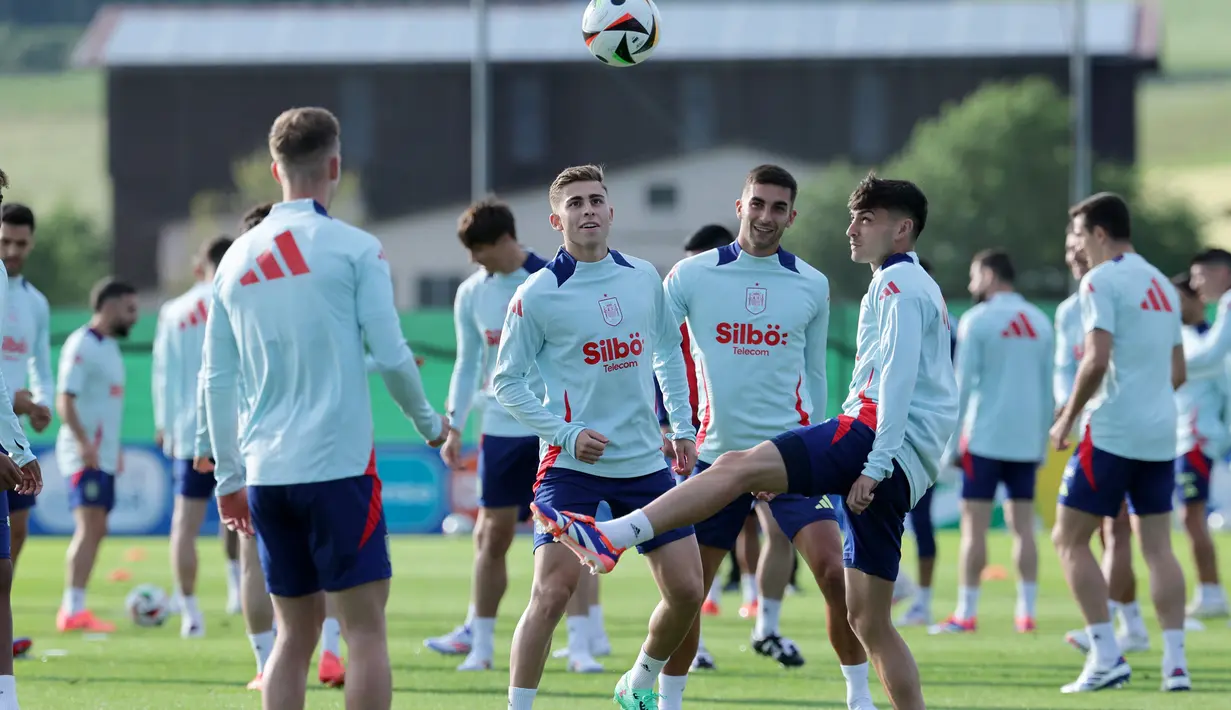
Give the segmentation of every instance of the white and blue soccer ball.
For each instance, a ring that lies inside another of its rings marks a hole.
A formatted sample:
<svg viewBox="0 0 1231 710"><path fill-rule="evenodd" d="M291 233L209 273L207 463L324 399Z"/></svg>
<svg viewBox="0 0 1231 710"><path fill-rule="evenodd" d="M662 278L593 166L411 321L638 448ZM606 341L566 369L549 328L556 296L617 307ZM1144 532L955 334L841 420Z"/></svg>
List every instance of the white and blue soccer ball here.
<svg viewBox="0 0 1231 710"><path fill-rule="evenodd" d="M132 621L138 626L147 627L154 627L162 625L170 614L170 601L164 590L157 586L150 584L143 584L134 588L128 595L126 599L126 608Z"/></svg>
<svg viewBox="0 0 1231 710"><path fill-rule="evenodd" d="M653 0L590 0L582 19L582 34L589 51L601 62L610 66L632 66L643 62L651 56L658 44L660 36L660 14Z"/></svg>
<svg viewBox="0 0 1231 710"><path fill-rule="evenodd" d="M468 535L473 532L474 526L474 521L470 516L459 513L452 513L446 517L442 523L442 534L453 536L462 535Z"/></svg>

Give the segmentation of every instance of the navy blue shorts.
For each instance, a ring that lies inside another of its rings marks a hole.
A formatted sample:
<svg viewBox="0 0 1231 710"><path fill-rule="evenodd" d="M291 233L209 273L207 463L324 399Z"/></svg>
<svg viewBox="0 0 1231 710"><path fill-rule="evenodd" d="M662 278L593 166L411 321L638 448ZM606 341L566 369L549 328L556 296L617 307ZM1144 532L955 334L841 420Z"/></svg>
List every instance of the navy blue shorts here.
<svg viewBox="0 0 1231 710"><path fill-rule="evenodd" d="M1195 448L1183 456L1176 458L1174 462L1174 470L1176 481L1175 493L1184 504L1199 503L1206 503L1209 499L1211 472L1213 463L1212 459L1204 455L1200 448Z"/></svg>
<svg viewBox="0 0 1231 710"><path fill-rule="evenodd" d="M533 498L539 460L539 440L536 436L522 437L504 437L484 435L480 441L477 467L478 493L479 506L483 508L515 507L519 509L519 519L524 520L529 517L529 505Z"/></svg>
<svg viewBox="0 0 1231 710"><path fill-rule="evenodd" d="M8 490L7 497L8 511L15 512L25 510L35 507L36 503L36 495L20 494L13 490Z"/></svg>
<svg viewBox="0 0 1231 710"><path fill-rule="evenodd" d="M815 522L828 521L837 522L837 514L832 500L827 495L809 498L795 494L786 493L776 496L768 505L783 533L790 541L805 527ZM695 525L695 532L700 545L728 551L734 548L735 543L755 502L753 494L744 494L710 518ZM693 475L700 475L712 465L698 460Z"/></svg>
<svg viewBox="0 0 1231 710"><path fill-rule="evenodd" d="M392 573L387 532L381 497L381 484L372 465L371 474L313 483L276 486L249 486L247 490L253 523L257 533L259 554L269 593L283 597L299 597L321 591L338 592L372 582L391 578Z"/></svg>
<svg viewBox="0 0 1231 710"><path fill-rule="evenodd" d="M961 497L968 500L993 501L1000 482L1005 485L1007 495L1010 500L1029 501L1034 500L1036 475L1039 462L1011 462L982 457L966 452L962 458L963 479Z"/></svg>
<svg viewBox="0 0 1231 710"><path fill-rule="evenodd" d="M211 473L200 473L194 470L192 460L186 459L176 459L172 461L173 476L176 482L176 489L177 495L191 499L209 499L213 497L216 483L215 476Z"/></svg>
<svg viewBox="0 0 1231 710"><path fill-rule="evenodd" d="M11 559L11 531L9 518L10 516L9 501L7 496L0 496L0 560L4 560Z"/></svg>
<svg viewBox="0 0 1231 710"><path fill-rule="evenodd" d="M633 478L613 478L597 476L557 467L549 467L535 490L534 501L545 503L557 510L596 517L602 502L607 503L612 518L624 516L644 506L675 487L675 480L669 469ZM637 546L638 552L644 555L677 540L686 538L694 534L692 525L662 533L646 543ZM554 541L553 536L538 529L536 524L533 549Z"/></svg>
<svg viewBox="0 0 1231 710"><path fill-rule="evenodd" d="M71 477L69 483L69 504L71 510L82 506L95 507L103 507L108 513L115 507L115 480L113 475L97 469L85 469L78 472Z"/></svg>
<svg viewBox="0 0 1231 710"><path fill-rule="evenodd" d="M1172 496L1175 485L1174 460L1144 461L1125 458L1095 448L1088 432L1077 446L1066 467L1059 491L1058 504L1097 516L1113 518L1117 517L1127 496L1130 514L1149 515L1168 513L1172 510Z"/></svg>
<svg viewBox="0 0 1231 710"><path fill-rule="evenodd" d="M844 415L815 425L799 428L772 439L783 458L788 476L788 492L805 496L830 495L846 496L853 484L861 475L875 438L875 430L862 421ZM861 514L853 514L844 498L842 504L849 531L844 540L844 566L890 581L896 581L901 558L901 546L905 517L911 508L911 488L906 475L895 460L892 473L877 485L872 503Z"/></svg>
<svg viewBox="0 0 1231 710"><path fill-rule="evenodd" d="M935 558L937 554L937 547L931 509L934 488L929 488L927 492L921 497L914 508L910 511L909 517L916 539L918 556L924 559Z"/></svg>

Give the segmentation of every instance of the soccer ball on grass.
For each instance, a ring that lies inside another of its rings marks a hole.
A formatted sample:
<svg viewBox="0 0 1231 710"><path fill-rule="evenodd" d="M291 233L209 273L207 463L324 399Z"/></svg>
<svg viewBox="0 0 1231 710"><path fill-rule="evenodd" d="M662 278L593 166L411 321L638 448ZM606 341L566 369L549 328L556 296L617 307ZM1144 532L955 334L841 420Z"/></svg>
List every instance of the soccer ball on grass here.
<svg viewBox="0 0 1231 710"><path fill-rule="evenodd" d="M169 615L169 599L163 590L155 585L147 584L142 584L133 589L126 598L126 607L130 617L136 625L144 627L154 627L159 626L165 622Z"/></svg>
<svg viewBox="0 0 1231 710"><path fill-rule="evenodd" d="M612 66L632 66L643 62L653 54L660 38L660 21L659 12L653 0L591 0L582 18L582 30L584 39L589 50L599 61Z"/></svg>

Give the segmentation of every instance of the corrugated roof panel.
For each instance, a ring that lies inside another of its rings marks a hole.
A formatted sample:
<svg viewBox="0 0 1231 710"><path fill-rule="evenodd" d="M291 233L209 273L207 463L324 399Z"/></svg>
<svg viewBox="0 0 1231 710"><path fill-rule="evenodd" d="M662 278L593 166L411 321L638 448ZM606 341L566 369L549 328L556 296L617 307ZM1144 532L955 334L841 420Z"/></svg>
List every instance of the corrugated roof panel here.
<svg viewBox="0 0 1231 710"><path fill-rule="evenodd" d="M688 61L789 58L866 58L1049 55L1068 53L1070 16L1067 3L922 2L918 3L810 3L764 0L753 4L665 6L662 41L654 59ZM126 66L307 65L468 62L473 55L474 37L471 10L457 7L341 8L173 8L119 7L100 12L73 57L78 65ZM489 11L491 60L502 62L591 61L580 38L580 12L572 5L494 7ZM1138 55L1138 7L1130 1L1090 3L1087 39L1090 53L1105 56Z"/></svg>

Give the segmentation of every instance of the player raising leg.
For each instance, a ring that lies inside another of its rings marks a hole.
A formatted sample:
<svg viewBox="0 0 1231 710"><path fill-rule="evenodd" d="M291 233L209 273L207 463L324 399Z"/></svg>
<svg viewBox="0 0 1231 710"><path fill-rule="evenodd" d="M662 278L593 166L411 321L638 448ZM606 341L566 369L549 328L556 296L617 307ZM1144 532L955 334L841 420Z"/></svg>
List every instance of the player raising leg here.
<svg viewBox="0 0 1231 710"><path fill-rule="evenodd" d="M697 375L702 426L695 476L704 477L714 461L727 452L742 450L808 422L812 412L825 410L827 393L826 362L830 284L824 275L781 247L781 238L795 218L794 203L798 189L794 176L778 166L765 165L754 168L746 177L736 207L741 229L735 243L680 261L664 281L665 298L675 320L687 324ZM804 555L828 603L830 639L847 677L850 708L872 708L867 682L867 658L848 622L841 562L841 534L832 502L827 498L785 494L757 507L766 540L786 551L762 555L760 572L762 593L751 643L756 652L790 668L805 662L794 642L780 635L778 625L783 593L790 576L794 541ZM706 584L711 582L744 524L754 497L745 494L712 517L695 525ZM701 630L699 616L688 638L675 653L660 677L663 710L678 710Z"/></svg>
<svg viewBox="0 0 1231 710"><path fill-rule="evenodd" d="M917 664L890 619L894 582L898 572L904 516L938 476L940 456L956 427L957 391L952 368L947 310L938 286L918 265L913 247L926 222L927 202L921 191L910 182L868 176L850 197L852 222L848 230L853 261L873 266L873 279L861 304L856 363L851 390L840 417L787 432L747 450L722 454L705 474L694 477L637 511L601 524L557 506L541 507L540 514L554 521L555 537L599 571L610 571L625 548L652 538L656 533L710 518L744 493L757 491L842 496L850 529L845 550L846 596L852 626L872 661L895 710L921 710L924 706Z"/></svg>
<svg viewBox="0 0 1231 710"><path fill-rule="evenodd" d="M1090 405L1083 434L1061 484L1053 537L1066 578L1085 619L1092 648L1078 680L1061 688L1066 693L1095 691L1127 683L1132 673L1118 646L1109 618L1107 586L1088 544L1104 518L1117 516L1127 495L1133 522L1150 574L1150 588L1163 632L1163 690L1188 690L1191 686L1184 650L1184 577L1172 550L1170 527L1176 442L1174 390L1186 380L1178 296L1166 278L1134 251L1131 241L1129 208L1119 196L1101 192L1071 208L1073 226L1091 266L1078 289L1086 336L1073 393L1051 429L1050 438L1057 450L1064 450L1080 414Z"/></svg>
<svg viewBox="0 0 1231 710"><path fill-rule="evenodd" d="M40 433L49 426L51 419L50 405L54 388L51 376L49 310L47 299L22 274L34 244L36 223L33 211L27 206L15 203L0 204L0 256L8 273L8 303L3 332L11 347L4 348L0 360L0 371L12 392L14 413L27 417L33 430ZM12 563L15 568L28 533L30 512L37 498L10 490L8 494ZM33 644L30 638L14 638L13 653L17 657L27 652Z"/></svg>
<svg viewBox="0 0 1231 710"><path fill-rule="evenodd" d="M275 122L268 138L274 173L284 196L262 223L238 240L222 263L215 279L205 344L205 402L212 449L215 453L219 511L224 522L248 534L256 533L266 579L280 624L273 651L263 674L263 703L266 710L302 710L309 664L325 617L325 593L334 597L351 657L346 687L346 706L353 709L386 710L391 706L392 686L385 618L391 568L373 441L373 427L365 361L365 344L392 397L431 446L443 444L449 423L428 405L416 363L400 329L388 264L377 238L328 216L327 209L342 174L338 119L322 108L286 110ZM238 412L247 412L243 442L239 439ZM277 347L295 341L295 348Z"/></svg>
<svg viewBox="0 0 1231 710"><path fill-rule="evenodd" d="M564 244L553 261L518 288L506 316L493 384L498 402L544 442L534 500L540 505L579 509L592 517L605 500L615 515L625 514L674 488L675 483L663 461L663 440L654 411L654 377L661 384L672 427L671 442L677 472L690 470L695 460L694 431L689 420L687 380L680 350L680 332L667 307L657 271L649 263L608 249L607 239L613 215L600 167L582 166L567 169L556 178L549 191L552 227L563 233ZM699 555L692 529L684 526L642 541L641 550L663 597L649 622L649 633L633 668L616 684L615 701L623 708L657 708L654 686L660 670L687 634L704 598ZM540 681L552 634L583 571L566 547L548 544L554 538L543 526L551 523L536 516L535 567L531 598L514 635L510 665L509 709L530 709ZM537 369L547 387L543 399L532 392L530 376Z"/></svg>
<svg viewBox="0 0 1231 710"><path fill-rule="evenodd" d="M1003 510L1013 538L1013 555L1019 575L1015 627L1018 632L1034 632L1037 591L1038 556L1035 538L1034 492L1037 469L1045 455L1048 432L1055 413L1052 394L1054 334L1045 314L1014 290L1015 271L1007 253L988 249L975 255L971 264L969 290L977 305L965 314L959 323L956 368L959 391L959 429L950 443L944 458L963 468L958 603L954 614L931 631L935 633L975 632L981 577L987 561L986 542L998 486L1005 485L1008 501Z"/></svg>
<svg viewBox="0 0 1231 710"><path fill-rule="evenodd" d="M138 318L136 290L127 283L106 279L94 287L90 298L94 313L88 324L70 334L61 349L56 403L61 422L55 445L58 468L69 480L69 498L76 526L67 551L66 588L56 621L59 631L112 632L115 625L96 619L86 604L86 589L102 541L107 532L107 517L115 503L115 476L120 470L121 453L120 436L124 397L125 367L117 340L126 337Z"/></svg>

